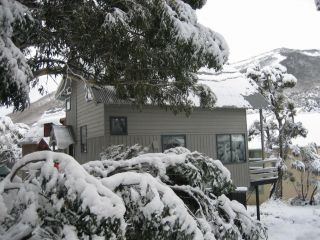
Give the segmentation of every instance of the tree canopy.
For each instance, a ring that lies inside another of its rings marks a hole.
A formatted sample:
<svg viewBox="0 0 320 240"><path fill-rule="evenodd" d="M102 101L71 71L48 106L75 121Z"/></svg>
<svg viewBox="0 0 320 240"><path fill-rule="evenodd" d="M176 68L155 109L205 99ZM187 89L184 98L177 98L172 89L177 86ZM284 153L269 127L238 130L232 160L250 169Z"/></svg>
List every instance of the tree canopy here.
<svg viewBox="0 0 320 240"><path fill-rule="evenodd" d="M141 105L148 102L161 106L171 106L177 111L190 109L191 103L188 97L191 93L210 98L211 94L206 95L202 88L196 85L197 79L196 73L202 66L219 70L227 60L228 54L228 47L223 37L198 23L195 10L202 7L206 0L136 0L130 1L120 0L39 0L2 0L0 4L0 73L2 80L0 84L0 100L2 105L14 104L15 108L23 110L28 102L29 83L41 76L50 74L57 75L91 84L106 85L111 85L115 87L118 95L124 99L133 99L136 104Z"/></svg>
<svg viewBox="0 0 320 240"><path fill-rule="evenodd" d="M285 90L292 88L296 85L297 79L291 74L287 73L287 69L283 65L277 64L261 68L258 64L254 64L248 68L246 75L257 83L260 93L268 100L270 108L269 113L271 114L271 118L263 117L264 127L263 132L260 131L261 128L260 123L254 123L249 130L249 135L265 134L266 136L267 150L271 150L275 147L278 147L279 151L279 155L281 159L286 160L292 143L291 140L299 136L306 137L307 131L303 126L301 122L295 122L294 117L296 114L296 110L293 102L285 96ZM283 173L286 169L286 166L282 160L278 166L279 170L279 179L274 189L272 189L271 194L274 192L276 197L282 197L282 177Z"/></svg>
<svg viewBox="0 0 320 240"><path fill-rule="evenodd" d="M266 135L267 145L268 148L278 147L279 151L280 157L285 159L289 147L291 143L291 139L300 136L306 137L307 131L300 122L294 122L294 117L296 114L295 104L287 98L285 94L285 90L292 88L296 85L297 79L291 74L287 73L287 69L281 65L277 64L271 66L267 66L262 68L258 65L254 64L247 69L247 77L253 80L257 83L260 93L268 100L270 107L269 111L272 117L268 119L264 117L265 126L264 129ZM256 123L249 129L249 135L254 135L259 132L260 126Z"/></svg>

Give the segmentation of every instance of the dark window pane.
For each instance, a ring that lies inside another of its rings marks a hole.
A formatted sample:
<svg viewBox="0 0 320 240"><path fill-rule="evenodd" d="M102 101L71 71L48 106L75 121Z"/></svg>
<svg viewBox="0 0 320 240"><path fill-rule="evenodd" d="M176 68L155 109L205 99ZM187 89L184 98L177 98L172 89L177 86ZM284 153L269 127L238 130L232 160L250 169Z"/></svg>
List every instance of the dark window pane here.
<svg viewBox="0 0 320 240"><path fill-rule="evenodd" d="M111 135L126 135L127 133L127 118L125 117L110 117L110 129Z"/></svg>
<svg viewBox="0 0 320 240"><path fill-rule="evenodd" d="M182 147L186 147L185 135L164 135L166 136L162 136L162 150L164 151L168 149L181 146Z"/></svg>
<svg viewBox="0 0 320 240"><path fill-rule="evenodd" d="M221 161L225 163L230 163L231 161L231 156L230 135L217 135L217 158Z"/></svg>
<svg viewBox="0 0 320 240"><path fill-rule="evenodd" d="M245 160L245 142L244 135L240 134L234 134L231 136L232 146L232 162L244 162Z"/></svg>

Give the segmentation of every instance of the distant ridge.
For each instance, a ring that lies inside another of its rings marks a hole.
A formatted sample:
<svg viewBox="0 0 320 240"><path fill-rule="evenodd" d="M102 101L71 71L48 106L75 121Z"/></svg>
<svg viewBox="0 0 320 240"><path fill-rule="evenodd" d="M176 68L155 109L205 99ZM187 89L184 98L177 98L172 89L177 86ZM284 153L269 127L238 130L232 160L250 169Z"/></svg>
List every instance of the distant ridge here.
<svg viewBox="0 0 320 240"><path fill-rule="evenodd" d="M255 62L259 63L262 66L266 66L278 63L286 67L289 73L293 74L298 80L297 86L287 94L294 102L295 100L297 106L309 111L316 110L320 110L320 49L299 50L284 48L279 48L242 61L231 63L230 65L242 72L245 72L249 65Z"/></svg>

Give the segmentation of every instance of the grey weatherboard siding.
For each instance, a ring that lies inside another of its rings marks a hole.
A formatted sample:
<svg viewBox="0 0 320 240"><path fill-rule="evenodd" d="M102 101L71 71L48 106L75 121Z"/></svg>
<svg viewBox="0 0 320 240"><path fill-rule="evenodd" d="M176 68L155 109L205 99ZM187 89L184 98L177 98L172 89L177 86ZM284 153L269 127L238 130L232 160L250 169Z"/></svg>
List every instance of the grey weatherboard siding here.
<svg viewBox="0 0 320 240"><path fill-rule="evenodd" d="M76 141L75 150L75 158L82 163L99 158L99 154L107 145L118 144L132 145L137 143L146 146L152 145L154 152L162 152L161 135L180 134L186 134L186 147L192 151L195 150L206 154L216 160L216 134L240 133L246 135L247 130L246 121L246 109L229 109L225 108L210 110L195 109L191 116L187 118L184 114L175 115L169 111L162 110L156 107L146 106L141 112L129 105L114 105L96 104L92 101L86 103L84 93L83 84L76 84L77 86L73 90L71 101L71 111L67 112L67 124L72 125L75 132ZM231 171L233 182L238 186L249 186L249 170L247 162L246 163L228 164L224 165ZM127 117L128 129L128 135L114 136L110 135L110 127L109 120L110 116L123 116ZM80 148L80 126L87 125L87 153L81 153ZM248 150L246 145L246 156L248 156Z"/></svg>

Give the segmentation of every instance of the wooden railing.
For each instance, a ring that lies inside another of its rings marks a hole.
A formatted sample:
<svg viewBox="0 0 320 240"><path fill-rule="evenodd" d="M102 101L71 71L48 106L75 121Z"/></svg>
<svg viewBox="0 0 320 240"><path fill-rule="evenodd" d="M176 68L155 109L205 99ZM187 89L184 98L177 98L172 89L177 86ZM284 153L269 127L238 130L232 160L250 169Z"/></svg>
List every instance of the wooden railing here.
<svg viewBox="0 0 320 240"><path fill-rule="evenodd" d="M271 183L275 182L278 178L278 169L276 166L276 164L278 160L277 158L267 158L263 160L261 159L263 158L249 158L249 166L250 178L250 182L252 186Z"/></svg>

